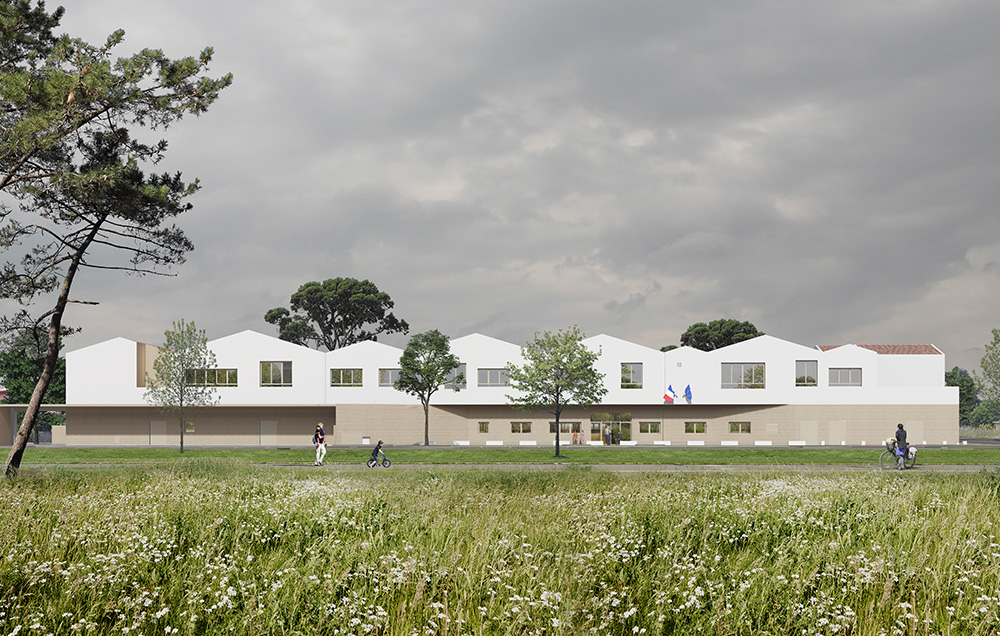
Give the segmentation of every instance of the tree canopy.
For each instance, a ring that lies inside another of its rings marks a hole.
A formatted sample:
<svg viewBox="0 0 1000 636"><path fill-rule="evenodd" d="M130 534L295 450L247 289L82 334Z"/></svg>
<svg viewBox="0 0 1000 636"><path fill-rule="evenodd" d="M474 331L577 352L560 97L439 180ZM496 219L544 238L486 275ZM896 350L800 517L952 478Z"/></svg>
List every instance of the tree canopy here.
<svg viewBox="0 0 1000 636"><path fill-rule="evenodd" d="M586 407L599 402L607 392L603 383L604 375L596 371L595 364L600 355L600 351L592 351L583 344L584 334L574 326L554 333L548 331L536 334L520 351L526 364L519 366L509 362L507 369L510 387L519 393L507 396L508 403L524 410L543 409L555 415L555 455L560 456L560 419L563 409L568 406Z"/></svg>
<svg viewBox="0 0 1000 636"><path fill-rule="evenodd" d="M1000 422L1000 400L987 399L983 401L974 408L970 415L969 422L972 426L984 428L992 428L996 422Z"/></svg>
<svg viewBox="0 0 1000 636"><path fill-rule="evenodd" d="M972 412L980 402L978 398L978 390L974 377L966 370L955 366L953 369L945 373L945 382L946 386L953 386L959 388L959 423L967 426L970 422L970 417Z"/></svg>
<svg viewBox="0 0 1000 636"><path fill-rule="evenodd" d="M457 392L465 382L464 376L455 372L460 368L460 361L450 350L450 342L447 336L436 329L412 336L399 360L400 368L399 378L394 385L397 390L416 396L423 406L425 423L424 438L425 446L429 445L429 407L431 396L448 383Z"/></svg>
<svg viewBox="0 0 1000 636"><path fill-rule="evenodd" d="M705 351L711 351L763 335L751 322L746 321L742 322L732 319L717 319L706 324L701 322L693 324L681 335L680 342L682 346L688 346Z"/></svg>
<svg viewBox="0 0 1000 636"><path fill-rule="evenodd" d="M1000 328L991 329L992 340L985 345L984 355L981 360L982 375L977 378L979 389L979 394L982 399L1000 401Z"/></svg>
<svg viewBox="0 0 1000 636"><path fill-rule="evenodd" d="M184 452L184 434L186 427L185 411L195 407L211 406L217 404L216 383L213 379L216 366L215 354L207 348L207 338L203 330L199 330L193 322L187 322L183 320L173 322L173 328L164 332L164 342L153 362L154 375L146 375L146 390L143 397L148 403L158 406L162 412L177 415L180 427L180 453Z"/></svg>
<svg viewBox="0 0 1000 636"><path fill-rule="evenodd" d="M81 269L124 270L134 274L163 273L163 269L181 263L192 244L171 219L192 208L185 200L198 189L198 182L184 182L179 174L153 174L146 171L164 157L168 143L163 139L143 141L133 133L141 129L162 130L186 114L202 114L232 80L231 74L215 79L206 76L213 50L207 47L198 56L172 60L156 49L145 49L128 57L114 59L113 49L124 39L124 31L114 31L101 46L54 34L64 11L46 12L43 2L0 0L0 191L11 198L0 204L0 245L8 259L0 271L0 296L26 303L53 293L52 307L41 316L49 321L45 362L7 460L5 474L15 474L44 395L56 369L62 320L75 278Z"/></svg>
<svg viewBox="0 0 1000 636"><path fill-rule="evenodd" d="M44 366L48 339L48 326L31 318L27 311L21 310L13 316L0 317L0 380L7 390L3 403L14 404L27 404L30 400L35 386ZM59 357L50 383L42 399L46 404L60 404L65 402L65 358ZM63 338L79 331L78 329L63 327L58 346L61 351Z"/></svg>
<svg viewBox="0 0 1000 636"><path fill-rule="evenodd" d="M330 351L359 342L369 340L375 341L380 334L408 333L409 327L406 321L398 319L389 311L394 307L394 303L388 294L381 291L369 280L360 281L353 278L334 278L319 282L313 281L305 283L290 298L290 309L282 307L270 309L265 315L265 321L278 327L280 339L306 346L324 347Z"/></svg>

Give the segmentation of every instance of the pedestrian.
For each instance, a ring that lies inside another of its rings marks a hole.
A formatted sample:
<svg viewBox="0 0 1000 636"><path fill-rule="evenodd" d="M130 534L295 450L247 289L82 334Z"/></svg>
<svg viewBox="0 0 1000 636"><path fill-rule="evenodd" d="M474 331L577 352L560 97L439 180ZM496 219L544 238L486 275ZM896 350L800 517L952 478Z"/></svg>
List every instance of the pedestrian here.
<svg viewBox="0 0 1000 636"><path fill-rule="evenodd" d="M321 466L326 454L325 432L324 427L322 422L317 423L313 438L313 442L316 450L314 465L317 466Z"/></svg>
<svg viewBox="0 0 1000 636"><path fill-rule="evenodd" d="M611 430L610 426L606 426L605 429L605 445L611 445L612 441L611 436Z"/></svg>

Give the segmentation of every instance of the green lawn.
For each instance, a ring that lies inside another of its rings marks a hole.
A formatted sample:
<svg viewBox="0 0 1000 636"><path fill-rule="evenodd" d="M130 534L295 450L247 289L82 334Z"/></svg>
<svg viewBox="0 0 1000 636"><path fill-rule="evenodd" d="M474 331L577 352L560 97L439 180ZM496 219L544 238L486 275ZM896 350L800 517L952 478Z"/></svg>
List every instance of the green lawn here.
<svg viewBox="0 0 1000 636"><path fill-rule="evenodd" d="M552 448L474 448L448 447L432 448L387 448L388 457L396 464L498 464L521 463L555 464L645 464L708 465L717 464L812 465L863 465L876 463L882 447L856 448L702 448L580 447L563 449L557 459ZM55 448L33 447L25 450L22 467L57 464L157 464L210 458L261 464L311 464L313 460L312 448L286 449L188 449L181 456L177 449L87 448ZM1000 448L964 447L922 448L917 457L917 464L1000 465ZM326 464L361 464L370 456L367 449L330 448L326 458Z"/></svg>

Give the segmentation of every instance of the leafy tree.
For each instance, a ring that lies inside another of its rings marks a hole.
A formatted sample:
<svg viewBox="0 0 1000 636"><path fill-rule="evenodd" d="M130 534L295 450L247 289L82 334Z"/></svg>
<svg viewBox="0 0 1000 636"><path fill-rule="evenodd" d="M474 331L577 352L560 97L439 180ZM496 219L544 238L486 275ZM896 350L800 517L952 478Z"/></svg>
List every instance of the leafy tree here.
<svg viewBox="0 0 1000 636"><path fill-rule="evenodd" d="M153 362L154 375L146 375L146 390L143 397L148 403L158 406L163 413L177 415L180 427L180 453L184 452L185 410L190 408L212 406L218 403L215 386L207 380L207 371L217 368L215 354L208 349L205 332L196 328L194 322L188 323L183 320L173 322L173 329L164 332L165 340Z"/></svg>
<svg viewBox="0 0 1000 636"><path fill-rule="evenodd" d="M985 345L985 351L981 361L982 376L977 378L980 390L979 395L985 400L1000 400L1000 328L993 328L992 333L992 341Z"/></svg>
<svg viewBox="0 0 1000 636"><path fill-rule="evenodd" d="M464 382L462 375L455 373L461 362L450 350L450 340L437 329L412 336L399 360L400 368L399 378L394 385L397 390L416 396L423 406L425 423L424 440L425 447L429 445L429 404L432 395L446 384L451 384L456 392Z"/></svg>
<svg viewBox="0 0 1000 636"><path fill-rule="evenodd" d="M732 319L719 319L706 323L696 323L692 325L682 334L680 341L682 346L688 346L705 351L710 351L714 350L763 335L753 324L747 321L742 322Z"/></svg>
<svg viewBox="0 0 1000 636"><path fill-rule="evenodd" d="M983 401L971 412L969 420L972 426L986 428L992 428L996 422L1000 422L1000 400L987 399Z"/></svg>
<svg viewBox="0 0 1000 636"><path fill-rule="evenodd" d="M4 402L10 404L26 404L30 399L45 362L45 356L47 348L48 330L44 324L45 316L40 320L33 320L26 310L21 310L12 317L0 317L0 376L7 391ZM60 357L52 380L43 398L44 403L65 403L65 360ZM62 339L78 331L78 329L64 327L60 336L59 348L62 349Z"/></svg>
<svg viewBox="0 0 1000 636"><path fill-rule="evenodd" d="M37 322L29 319L26 311L20 311L13 319L6 317L0 318L0 333L4 334L0 351L0 382L6 387L6 395L0 402L7 404L27 404L30 400L36 383L44 368L47 339L47 330ZM65 358L59 357L52 379L42 399L46 404L60 404L65 402ZM40 430L50 430L51 426L64 421L64 414L46 411L40 413L29 438L38 443ZM68 336L77 330L64 329L63 337ZM59 349L63 345L60 338Z"/></svg>
<svg viewBox="0 0 1000 636"><path fill-rule="evenodd" d="M389 310L395 306L389 295L379 290L375 284L367 280L360 281L352 278L334 278L321 282L312 281L304 284L290 297L290 309L280 307L269 310L265 315L265 321L278 326L280 339L306 346L315 343L316 348L324 347L328 350L333 350L366 340L376 341L379 334L408 333L410 327L405 321L397 319Z"/></svg>
<svg viewBox="0 0 1000 636"><path fill-rule="evenodd" d="M670 344L672 345L666 345L662 347L661 347L660 351L663 352L668 352L678 348L678 346L676 345Z"/></svg>
<svg viewBox="0 0 1000 636"><path fill-rule="evenodd" d="M979 403L978 395L978 391L975 380L969 372L956 366L953 369L945 373L945 382L946 386L953 386L959 388L959 420L960 424L965 425L969 424L971 413Z"/></svg>
<svg viewBox="0 0 1000 636"><path fill-rule="evenodd" d="M600 354L590 350L582 343L584 336L577 326L554 333L548 332L538 333L520 350L526 363L521 367L508 362L507 371L511 387L520 395L507 395L508 403L524 410L544 409L555 416L555 455L560 457L560 416L566 406L586 407L599 402L607 392L603 382L604 376L595 369L594 365Z"/></svg>
<svg viewBox="0 0 1000 636"><path fill-rule="evenodd" d="M4 468L7 475L16 475L28 436L36 421L42 400L56 371L63 317L77 273L84 267L141 273L161 273L160 268L182 263L191 244L182 231L168 222L192 206L183 200L198 189L197 181L187 184L177 175L146 174L142 169L163 159L167 145L165 139L146 144L132 136L135 129L163 129L185 114L202 114L232 80L230 74L216 80L205 76L213 51L206 48L199 56L172 60L157 50L145 49L127 58L113 59L113 48L123 40L124 31L116 31L100 47L54 33L63 10L48 14L40 1L36 6L25 0L0 0L0 191L16 204L0 204L0 247L10 256L0 272L0 296L28 304L38 297L54 294L52 309L47 312L48 330L44 364Z"/></svg>

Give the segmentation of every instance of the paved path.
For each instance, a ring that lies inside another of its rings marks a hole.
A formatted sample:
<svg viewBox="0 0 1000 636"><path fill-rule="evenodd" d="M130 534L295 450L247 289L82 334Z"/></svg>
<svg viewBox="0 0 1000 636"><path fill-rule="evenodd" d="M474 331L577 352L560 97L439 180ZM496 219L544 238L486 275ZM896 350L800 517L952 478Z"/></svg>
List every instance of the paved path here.
<svg viewBox="0 0 1000 636"><path fill-rule="evenodd" d="M383 468L369 469L363 463L353 464L327 464L318 468L308 464L285 464L280 466L320 472L404 470L403 471L582 471L633 473L739 473L762 472L816 474L884 472L876 465L766 464L628 464L535 464L531 463L453 464L410 463L394 464L388 469ZM935 473L958 474L1000 470L1000 466L972 465L918 464L904 473Z"/></svg>

